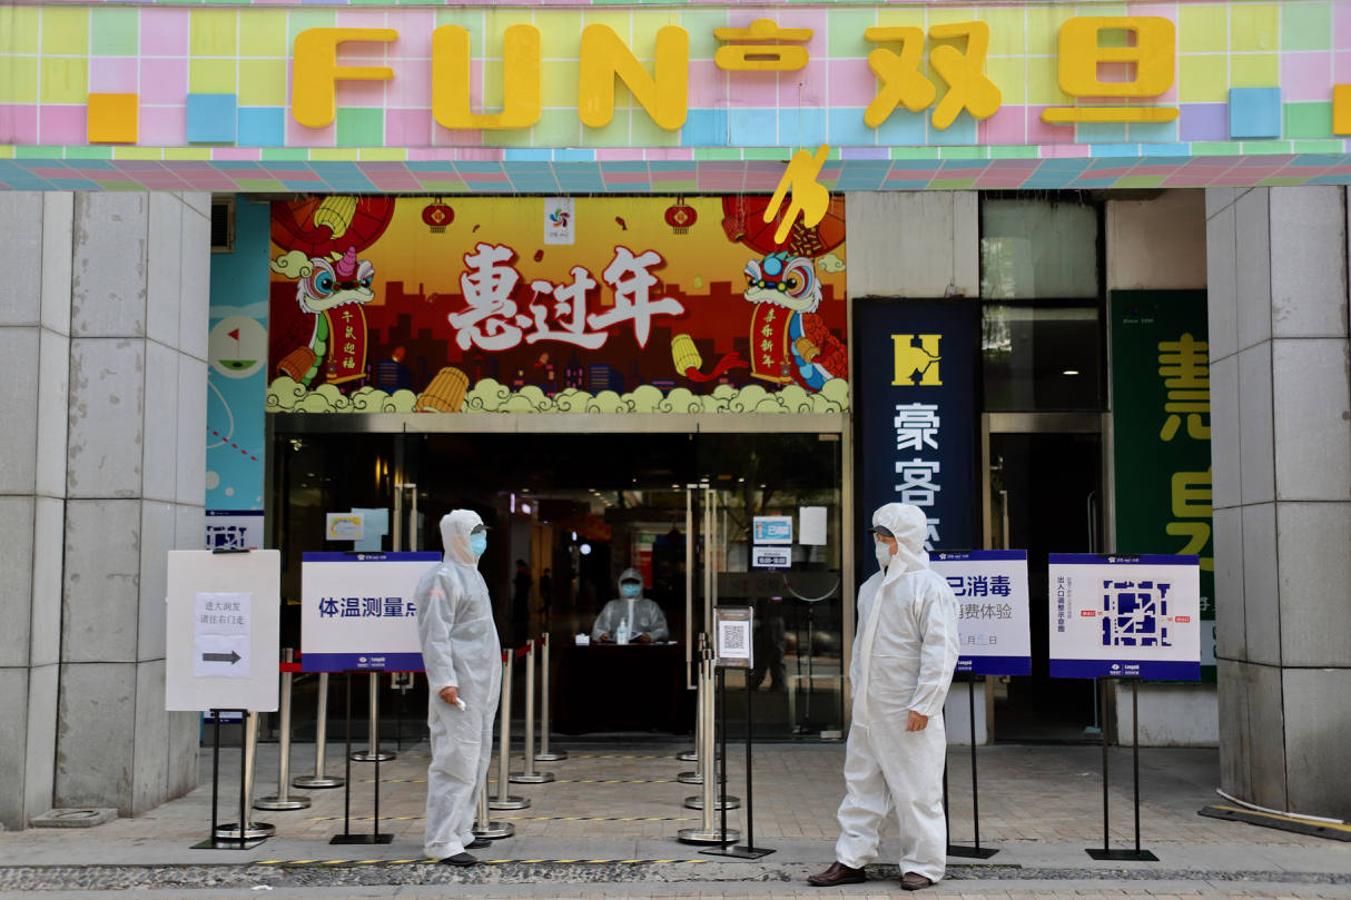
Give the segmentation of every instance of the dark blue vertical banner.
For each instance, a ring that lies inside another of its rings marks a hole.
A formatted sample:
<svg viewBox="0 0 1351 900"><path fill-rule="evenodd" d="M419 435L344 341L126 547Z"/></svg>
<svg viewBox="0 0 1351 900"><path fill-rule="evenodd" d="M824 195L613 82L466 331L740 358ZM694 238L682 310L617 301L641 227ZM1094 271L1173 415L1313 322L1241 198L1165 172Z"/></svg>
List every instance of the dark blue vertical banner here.
<svg viewBox="0 0 1351 900"><path fill-rule="evenodd" d="M890 502L904 502L923 507L929 519L929 549L970 549L982 546L978 511L980 507L979 446L979 305L973 300L913 300L862 298L853 302L854 417L860 546L858 569L861 579L874 571L872 539L861 530L877 507Z"/></svg>

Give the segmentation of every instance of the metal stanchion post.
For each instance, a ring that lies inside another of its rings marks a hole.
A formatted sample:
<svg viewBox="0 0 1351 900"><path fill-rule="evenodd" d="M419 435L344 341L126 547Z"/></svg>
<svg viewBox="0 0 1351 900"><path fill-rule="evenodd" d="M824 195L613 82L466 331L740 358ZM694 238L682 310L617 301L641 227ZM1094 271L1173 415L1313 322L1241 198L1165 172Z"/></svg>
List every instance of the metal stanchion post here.
<svg viewBox="0 0 1351 900"><path fill-rule="evenodd" d="M243 760L241 775L241 819L249 819L248 811L252 809L256 756L257 730L257 712L248 711L244 717ZM246 821L242 825L238 822L224 824L217 828L216 837L232 840L252 841L272 837L276 832L275 826L264 822Z"/></svg>
<svg viewBox="0 0 1351 900"><path fill-rule="evenodd" d="M707 762L700 806L695 807L702 810L700 827L681 829L678 833L678 840L683 843L700 844L731 844L740 838L739 831L725 828L725 809L732 808L729 797L720 804L716 793L717 787L716 767L714 761L716 750L715 702L706 702L701 710L704 721L703 741L700 749ZM715 664L707 650L701 669L701 687L706 696L713 700L715 696L713 685ZM714 812L723 811L723 825L719 826L714 820Z"/></svg>
<svg viewBox="0 0 1351 900"><path fill-rule="evenodd" d="M699 691L700 700L699 731L700 742L699 749L701 757L703 778L699 783L705 788L698 794L687 797L683 803L686 808L703 811L711 790L716 784L719 755L717 751L715 718L717 701L715 684L716 668L713 662L713 649L705 645L704 654L710 659L706 672L701 668ZM726 809L737 809L741 806L740 798L724 794L714 795L712 802L714 810Z"/></svg>
<svg viewBox="0 0 1351 900"><path fill-rule="evenodd" d="M565 760L568 756L567 750L550 750L551 682L550 649L550 636L547 629L542 637L540 724L540 750L535 755L535 762L551 762Z"/></svg>
<svg viewBox="0 0 1351 900"><path fill-rule="evenodd" d="M703 783L705 767L702 752L703 745L702 736L704 724L704 707L706 696L702 665L702 658L706 643L706 635L701 631L698 636L698 651L701 662L696 684L696 719L694 733L694 746L692 750L677 755L677 759L695 762L695 769L677 774L677 782L698 785Z"/></svg>
<svg viewBox="0 0 1351 900"><path fill-rule="evenodd" d="M280 701L279 767L278 786L276 794L259 798L253 804L254 809L278 811L291 811L308 808L312 801L307 797L290 795L290 774L292 699L294 650L286 647L283 651L283 670L281 674Z"/></svg>
<svg viewBox="0 0 1351 900"><path fill-rule="evenodd" d="M526 687L525 707L524 760L524 771L510 775L509 780L514 783L533 784L547 783L555 780L553 773L535 771L535 654L536 642L532 640L527 644L525 657Z"/></svg>
<svg viewBox="0 0 1351 900"><path fill-rule="evenodd" d="M379 693L379 673L372 671L369 675L369 701L368 750L353 753L351 759L358 762L383 762L390 761L396 758L394 753L380 750L378 744Z"/></svg>
<svg viewBox="0 0 1351 900"><path fill-rule="evenodd" d="M294 778L291 783L294 787L305 789L321 789L342 787L345 781L340 777L327 775L325 771L326 765L327 715L329 677L329 673L319 673L315 743L315 761L313 774Z"/></svg>
<svg viewBox="0 0 1351 900"><path fill-rule="evenodd" d="M489 808L493 810L516 810L528 808L531 804L530 798L510 795L510 755L512 676L514 653L507 650L503 655L503 663L502 692L499 707L499 733L500 751L498 777L497 781L498 793L496 797L489 800Z"/></svg>
<svg viewBox="0 0 1351 900"><path fill-rule="evenodd" d="M488 779L487 775L488 767L484 766L482 770L482 777L478 786L478 797L475 821L471 830L475 838L486 840L495 840L513 837L515 833L515 827L512 823L492 821L490 817L488 794Z"/></svg>

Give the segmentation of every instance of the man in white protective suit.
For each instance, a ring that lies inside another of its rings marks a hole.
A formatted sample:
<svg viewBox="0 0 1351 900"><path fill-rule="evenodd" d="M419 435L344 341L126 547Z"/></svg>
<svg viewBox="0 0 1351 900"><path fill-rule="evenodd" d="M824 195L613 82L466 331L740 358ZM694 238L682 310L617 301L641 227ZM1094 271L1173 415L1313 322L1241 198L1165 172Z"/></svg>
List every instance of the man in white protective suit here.
<svg viewBox="0 0 1351 900"><path fill-rule="evenodd" d="M637 569L628 568L620 575L619 582L620 597L609 601L595 621L591 635L593 642L604 643L620 641L621 628L628 641L642 644L664 641L669 637L669 631L663 611L657 603L643 595L643 576Z"/></svg>
<svg viewBox="0 0 1351 900"><path fill-rule="evenodd" d="M857 627L850 672L853 694L853 720L847 743L845 767L846 795L837 813L841 831L836 847L836 863L807 881L816 887L865 882L864 867L877 858L880 827L889 810L895 810L899 826L901 887L916 891L940 881L945 871L947 836L942 800L942 779L946 755L946 738L942 713L959 654L957 601L945 580L931 569L925 547L927 517L917 506L892 503L880 508L872 518L876 552L881 569L860 588Z"/></svg>
<svg viewBox="0 0 1351 900"><path fill-rule="evenodd" d="M478 861L465 850L489 846L487 841L475 841L472 832L478 794L491 758L493 725L498 705L502 675L500 646L487 586L476 565L487 546L486 528L478 514L459 508L442 517L440 525L445 559L422 578L415 592L419 636L429 688L429 717L431 756L427 780L425 851L428 857L450 865L469 866Z"/></svg>

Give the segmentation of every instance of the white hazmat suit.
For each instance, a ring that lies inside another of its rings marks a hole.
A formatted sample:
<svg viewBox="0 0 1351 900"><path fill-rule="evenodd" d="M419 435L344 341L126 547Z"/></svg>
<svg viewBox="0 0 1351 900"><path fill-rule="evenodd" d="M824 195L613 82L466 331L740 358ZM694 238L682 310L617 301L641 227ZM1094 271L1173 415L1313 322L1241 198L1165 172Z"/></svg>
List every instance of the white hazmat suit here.
<svg viewBox="0 0 1351 900"><path fill-rule="evenodd" d="M945 872L947 836L942 801L942 779L946 754L946 737L942 713L959 654L957 602L946 581L931 569L923 547L928 529L925 513L914 505L888 504L874 513L873 524L890 530L899 547L886 566L861 586L858 603L858 627L850 673L853 692L853 720L848 739L845 767L846 795L837 813L841 831L836 847L836 860L852 868L861 868L877 858L880 825L890 809L899 819L900 873L917 873L937 883ZM929 718L922 731L906 732L909 710Z"/></svg>
<svg viewBox="0 0 1351 900"><path fill-rule="evenodd" d="M628 620L630 641L645 633L655 642L665 641L669 636L669 629L663 612L656 602L643 596L640 587L638 595L632 598L616 598L607 603L595 621L591 634L592 641L599 641L603 634L614 640L621 622ZM628 568L620 576L619 581L621 585L626 581L637 581L641 587L643 577L637 569Z"/></svg>
<svg viewBox="0 0 1351 900"><path fill-rule="evenodd" d="M429 720L431 755L427 783L425 852L429 858L442 859L459 854L473 841L472 828L476 810L477 792L491 759L493 725L499 701L502 672L501 650L487 587L477 567L477 559L470 546L470 533L483 522L477 514L467 510L455 510L443 517L440 526L444 549L444 561L424 576L416 589L417 621L424 665L429 685ZM465 706L463 710L439 697L441 689L454 685Z"/></svg>

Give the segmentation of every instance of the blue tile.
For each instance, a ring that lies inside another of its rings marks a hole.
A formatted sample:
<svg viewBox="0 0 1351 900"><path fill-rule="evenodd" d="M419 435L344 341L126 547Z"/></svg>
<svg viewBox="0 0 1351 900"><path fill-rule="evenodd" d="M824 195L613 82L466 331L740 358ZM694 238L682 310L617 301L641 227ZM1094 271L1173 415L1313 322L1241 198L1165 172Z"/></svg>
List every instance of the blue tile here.
<svg viewBox="0 0 1351 900"><path fill-rule="evenodd" d="M1091 146L1090 150L1095 157L1104 158L1124 158L1135 161L1140 155L1140 145L1129 143L1108 143L1106 144L1096 144Z"/></svg>
<svg viewBox="0 0 1351 900"><path fill-rule="evenodd" d="M935 146L958 146L973 145L978 143L978 123L969 113L962 111L947 129L940 130L930 124L928 131L928 144Z"/></svg>
<svg viewBox="0 0 1351 900"><path fill-rule="evenodd" d="M554 162L593 162L595 159L595 151L588 149L581 149L559 148L554 151Z"/></svg>
<svg viewBox="0 0 1351 900"><path fill-rule="evenodd" d="M546 162L552 159L552 151L548 149L518 148L506 148L504 155L505 160L509 162ZM521 167L513 167L513 171L521 171Z"/></svg>
<svg viewBox="0 0 1351 900"><path fill-rule="evenodd" d="M1190 144L1181 142L1174 143L1140 144L1141 155L1155 157L1190 157Z"/></svg>
<svg viewBox="0 0 1351 900"><path fill-rule="evenodd" d="M236 96L232 94L200 94L188 93L186 101L186 130L188 143L207 143L226 144L235 142L237 133Z"/></svg>
<svg viewBox="0 0 1351 900"><path fill-rule="evenodd" d="M686 121L681 131L681 145L688 147L725 146L728 142L728 111L724 109L691 109L688 114Z"/></svg>
<svg viewBox="0 0 1351 900"><path fill-rule="evenodd" d="M285 110L279 107L240 107L238 111L237 119L238 125L236 143L241 146L260 147L280 147L285 145Z"/></svg>
<svg viewBox="0 0 1351 900"><path fill-rule="evenodd" d="M1127 127L1125 123L1080 123L1075 126L1075 142L1093 144L1118 144L1127 142Z"/></svg>
<svg viewBox="0 0 1351 900"><path fill-rule="evenodd" d="M1277 88L1231 88L1229 96L1229 134L1231 139L1268 139L1281 137L1282 119L1281 89Z"/></svg>
<svg viewBox="0 0 1351 900"><path fill-rule="evenodd" d="M802 147L814 149L827 141L826 113L824 109L807 107L781 108L779 112L779 144L788 147Z"/></svg>
<svg viewBox="0 0 1351 900"><path fill-rule="evenodd" d="M1129 126L1129 142L1173 144L1179 142L1179 129L1180 121L1175 119L1171 122L1149 123L1134 123Z"/></svg>
<svg viewBox="0 0 1351 900"><path fill-rule="evenodd" d="M834 147L852 147L873 146L876 142L877 136L874 130L867 127L864 121L864 110L860 108L831 108L828 113L828 142Z"/></svg>
<svg viewBox="0 0 1351 900"><path fill-rule="evenodd" d="M774 147L780 145L777 135L777 111L773 109L733 109L728 111L730 129L730 143L735 146L746 147Z"/></svg>
<svg viewBox="0 0 1351 900"><path fill-rule="evenodd" d="M896 109L876 131L877 143L892 146L924 146L926 142L926 112L912 113L907 110Z"/></svg>

